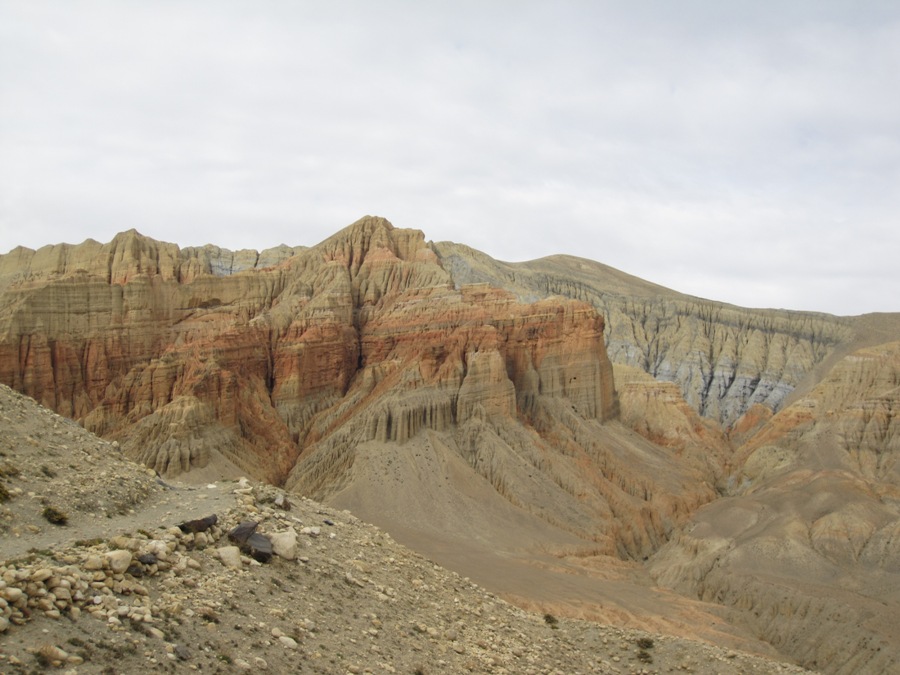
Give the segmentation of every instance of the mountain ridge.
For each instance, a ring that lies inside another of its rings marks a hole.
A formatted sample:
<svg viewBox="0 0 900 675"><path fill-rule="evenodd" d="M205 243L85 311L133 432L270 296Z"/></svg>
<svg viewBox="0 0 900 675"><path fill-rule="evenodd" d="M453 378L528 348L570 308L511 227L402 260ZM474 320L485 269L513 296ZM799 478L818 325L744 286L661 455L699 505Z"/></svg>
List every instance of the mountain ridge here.
<svg viewBox="0 0 900 675"><path fill-rule="evenodd" d="M525 606L535 602L536 577L554 594L538 602L558 613L685 631L685 621L707 636L726 615L730 631L744 639L761 631L752 611L794 612L751 580L740 562L766 551L766 537L783 537L799 560L817 560L804 586L774 570L770 587L789 589L795 607L824 592L814 577L842 564L848 585L858 588L857 607L828 624L829 639L815 638L814 614L802 614L765 637L784 654L829 673L867 664L886 673L900 651L889 636L852 619L867 613L892 551L883 521L897 509L874 501L895 490L892 374L891 338L900 339L900 314L836 317L818 313L747 309L676 293L597 263L564 255L522 263L502 263L461 244L426 242L422 231L396 229L385 219L366 217L312 247L279 247L262 266L262 253L237 256L216 247L181 249L126 232L110 243L0 256L0 379L120 444L127 454L165 475L200 481L248 474L353 511L438 561L464 568ZM732 522L735 513L755 512L754 490L772 504L802 504L810 476L837 496L850 488L855 506L847 511L834 501L826 514L796 508L789 526L757 516L758 528L742 530ZM840 552L872 539L867 557L846 561ZM709 575L710 560L726 561L732 576ZM835 648L853 652L847 663L835 661ZM867 387L848 385L866 376Z"/></svg>

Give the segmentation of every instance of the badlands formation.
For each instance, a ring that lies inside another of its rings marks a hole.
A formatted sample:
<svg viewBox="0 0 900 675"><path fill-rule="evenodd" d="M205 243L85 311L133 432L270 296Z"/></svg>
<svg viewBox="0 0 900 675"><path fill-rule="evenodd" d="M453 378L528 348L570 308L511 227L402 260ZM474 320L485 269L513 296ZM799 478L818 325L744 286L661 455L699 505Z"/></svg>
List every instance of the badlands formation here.
<svg viewBox="0 0 900 675"><path fill-rule="evenodd" d="M900 471L895 464L900 436L894 414L900 392L900 314L844 317L780 310L749 310L679 294L590 261L563 256L516 264L501 263L459 244L427 242L420 231L395 229L384 219L366 217L314 247L232 252L210 246L182 249L126 231L110 242L14 250L0 257L0 381L109 441L162 478L201 485L245 476L374 524L400 542L526 610L719 644L829 673L894 672L900 668Z"/></svg>

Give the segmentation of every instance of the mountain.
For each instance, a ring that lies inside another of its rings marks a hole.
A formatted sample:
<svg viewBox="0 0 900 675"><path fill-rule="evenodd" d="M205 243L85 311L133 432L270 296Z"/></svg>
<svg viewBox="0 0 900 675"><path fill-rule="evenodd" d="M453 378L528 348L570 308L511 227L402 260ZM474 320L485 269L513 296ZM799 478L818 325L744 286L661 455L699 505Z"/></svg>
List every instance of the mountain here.
<svg viewBox="0 0 900 675"><path fill-rule="evenodd" d="M232 253L215 247L181 249L126 231L107 244L58 245L0 255L0 380L122 447L123 453L166 477L198 482L247 475L352 512L426 555L526 607L703 639L759 652L780 653L825 672L888 672L900 662L900 641L889 630L897 618L895 525L898 515L894 404L897 394L896 341L900 339L900 315L841 317L782 310L750 310L679 294L590 261L561 255L518 264L502 263L460 244L427 242L423 233L368 216L315 246Z"/></svg>
<svg viewBox="0 0 900 675"><path fill-rule="evenodd" d="M62 669L69 673L241 672L312 673L606 672L679 669L712 675L726 668L749 673L800 673L800 667L691 641L524 611L395 542L389 535L345 512L246 479L195 486L158 480L153 473L124 458L119 449L0 384L0 672L16 675ZM230 535L241 524L272 545L274 556L240 550Z"/></svg>

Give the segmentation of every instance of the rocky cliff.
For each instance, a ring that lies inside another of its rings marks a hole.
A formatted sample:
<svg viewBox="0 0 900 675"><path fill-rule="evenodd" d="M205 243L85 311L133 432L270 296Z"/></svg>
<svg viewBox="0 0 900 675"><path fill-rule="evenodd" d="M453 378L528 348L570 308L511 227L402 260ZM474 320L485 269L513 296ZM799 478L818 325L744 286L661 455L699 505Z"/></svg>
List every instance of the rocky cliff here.
<svg viewBox="0 0 900 675"><path fill-rule="evenodd" d="M427 243L421 231L396 229L383 219L366 217L314 247L231 252L211 246L183 249L126 231L111 242L15 250L0 258L0 380L120 445L126 454L165 476L203 482L246 474L352 511L437 560L530 607L740 645L760 634L792 659L829 672L888 672L898 663L896 578L898 480L896 423L900 314L843 318L778 310L748 310L675 293L590 261L561 256L519 264L501 263L459 244Z"/></svg>
<svg viewBox="0 0 900 675"><path fill-rule="evenodd" d="M0 261L3 283L0 353L0 379L99 434L119 441L128 454L164 475L250 474L324 499L346 487L358 447L367 443L403 444L426 432L445 434L450 447L507 500L531 515L601 544L609 552L644 556L664 540L677 517L713 495L707 485L685 490L687 479L679 475L674 483L635 476L593 441L594 426L616 417L618 406L611 366L604 347L602 317L588 304L560 298L522 304L507 292L482 285L456 287L419 231L395 229L384 219L365 218L311 249L278 249L263 255L231 254L211 247L183 250L127 231L107 245L53 246L32 253L19 248ZM547 509L524 476L546 465L552 469L544 481L570 509ZM610 499L617 501L618 522L596 531L596 515L608 512ZM585 500L593 481L608 485L609 494ZM578 474L578 463L594 467L589 480ZM659 498L661 513L645 504ZM262 259L277 263L260 269Z"/></svg>
<svg viewBox="0 0 900 675"><path fill-rule="evenodd" d="M859 350L844 357L815 388L763 424L732 460L732 484L728 496L699 510L690 525L656 554L650 569L662 584L703 600L713 600L730 608L732 620L744 624L779 648L788 649L806 665L835 673L894 672L900 663L895 627L900 623L900 473L897 465L900 448L900 426L895 413L900 402L900 341Z"/></svg>
<svg viewBox="0 0 900 675"><path fill-rule="evenodd" d="M458 284L477 281L505 288L524 299L544 297L551 294L581 300L594 306L606 319L606 344L612 362L639 368L659 380L677 383L685 400L702 415L729 427L757 403L777 412L806 377L834 353L856 337L853 320L821 314L781 310L761 310L742 308L680 294L594 262L569 256L556 256L523 263L501 263L460 244L436 243L435 250Z"/></svg>

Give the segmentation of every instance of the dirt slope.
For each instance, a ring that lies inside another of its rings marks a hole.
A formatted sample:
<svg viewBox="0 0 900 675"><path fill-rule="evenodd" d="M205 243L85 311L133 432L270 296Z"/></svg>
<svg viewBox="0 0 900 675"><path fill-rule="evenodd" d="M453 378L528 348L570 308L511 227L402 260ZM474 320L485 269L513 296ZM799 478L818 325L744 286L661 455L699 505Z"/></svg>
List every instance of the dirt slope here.
<svg viewBox="0 0 900 675"><path fill-rule="evenodd" d="M289 496L274 488L244 481L197 486L167 485L122 457L120 451L32 402L0 385L2 517L0 541L0 672L29 673L58 668L70 673L215 672L378 673L691 673L800 673L799 668L700 643L526 612L394 542L389 535L345 512ZM260 531L280 541L275 557L264 564L245 555L226 555L232 547L225 534L241 521L258 521ZM184 532L176 526L186 519L214 513L219 521L208 530ZM57 509L50 523L43 511L48 505Z"/></svg>

